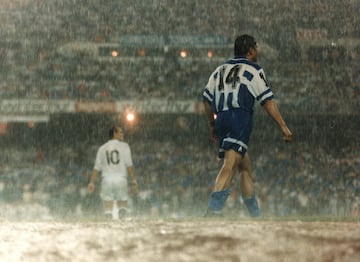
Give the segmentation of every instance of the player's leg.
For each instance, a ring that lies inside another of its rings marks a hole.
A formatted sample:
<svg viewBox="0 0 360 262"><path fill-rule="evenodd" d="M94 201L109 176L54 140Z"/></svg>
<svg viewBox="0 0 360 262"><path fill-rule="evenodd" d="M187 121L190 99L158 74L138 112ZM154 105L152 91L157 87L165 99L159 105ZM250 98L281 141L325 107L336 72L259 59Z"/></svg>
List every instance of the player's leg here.
<svg viewBox="0 0 360 262"><path fill-rule="evenodd" d="M123 218L129 215L130 211L128 208L128 182L126 178L124 177L120 177L116 182L115 188L116 190L114 193L116 199L117 209L118 218Z"/></svg>
<svg viewBox="0 0 360 262"><path fill-rule="evenodd" d="M113 217L113 201L105 200L103 201L104 205L104 216L109 219L112 219Z"/></svg>
<svg viewBox="0 0 360 262"><path fill-rule="evenodd" d="M224 160L222 167L219 172L215 182L214 191L211 193L209 202L208 203L208 211L214 213L220 213L223 208L226 201L230 193L230 187L234 174L237 170L238 162L242 155L231 149L226 151L225 152Z"/></svg>
<svg viewBox="0 0 360 262"><path fill-rule="evenodd" d="M226 151L225 152L225 156L223 162L223 164L220 170L216 179L215 184L214 191L216 192L224 190L229 188L231 184L234 174L235 171L237 171L236 168L241 158L240 154L231 149Z"/></svg>
<svg viewBox="0 0 360 262"><path fill-rule="evenodd" d="M130 212L128 208L128 202L126 201L116 201L118 210L117 213L118 211L118 218L123 218L129 215Z"/></svg>
<svg viewBox="0 0 360 262"><path fill-rule="evenodd" d="M240 186L243 198L249 198L253 196L254 192L253 182L251 176L252 172L250 158L248 153L246 153L243 158L239 163L239 170L241 174L240 179Z"/></svg>
<svg viewBox="0 0 360 262"><path fill-rule="evenodd" d="M256 217L260 216L260 211L257 200L253 184L252 176L251 163L250 158L248 153L246 153L243 158L239 163L239 170L241 174L240 179L240 186L244 202L247 207L249 212L252 217Z"/></svg>
<svg viewBox="0 0 360 262"><path fill-rule="evenodd" d="M104 214L105 218L109 219L113 219L113 210L114 204L113 187L112 182L110 179L106 178L102 179L100 196L103 202L104 212Z"/></svg>

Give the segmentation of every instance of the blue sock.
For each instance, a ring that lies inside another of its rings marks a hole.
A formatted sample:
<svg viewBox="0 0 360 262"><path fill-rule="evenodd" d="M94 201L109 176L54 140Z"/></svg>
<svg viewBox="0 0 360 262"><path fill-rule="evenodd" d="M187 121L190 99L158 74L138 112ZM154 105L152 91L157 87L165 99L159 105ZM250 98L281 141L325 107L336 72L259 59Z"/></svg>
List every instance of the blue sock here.
<svg viewBox="0 0 360 262"><path fill-rule="evenodd" d="M218 212L222 210L227 199L231 191L230 189L222 191L214 192L213 191L210 195L210 199L208 203L208 205L209 209L215 212Z"/></svg>
<svg viewBox="0 0 360 262"><path fill-rule="evenodd" d="M250 214L250 216L255 217L259 217L260 215L260 211L256 197L256 194L254 193L253 197L249 198L243 198L244 202L247 207Z"/></svg>

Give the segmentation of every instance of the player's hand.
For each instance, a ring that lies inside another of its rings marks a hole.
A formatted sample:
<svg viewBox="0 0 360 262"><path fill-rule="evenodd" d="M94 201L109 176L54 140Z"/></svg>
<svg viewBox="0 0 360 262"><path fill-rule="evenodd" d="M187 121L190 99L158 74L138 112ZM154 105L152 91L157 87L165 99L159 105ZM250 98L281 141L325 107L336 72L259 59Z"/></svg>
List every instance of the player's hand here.
<svg viewBox="0 0 360 262"><path fill-rule="evenodd" d="M95 186L94 183L89 183L88 185L88 189L89 193L93 193L94 191Z"/></svg>
<svg viewBox="0 0 360 262"><path fill-rule="evenodd" d="M215 132L215 128L216 127L212 126L210 128L210 136L212 141L217 144L218 142L217 137Z"/></svg>
<svg viewBox="0 0 360 262"><path fill-rule="evenodd" d="M139 195L139 191L137 181L135 180L132 181L132 186L136 195L138 196Z"/></svg>

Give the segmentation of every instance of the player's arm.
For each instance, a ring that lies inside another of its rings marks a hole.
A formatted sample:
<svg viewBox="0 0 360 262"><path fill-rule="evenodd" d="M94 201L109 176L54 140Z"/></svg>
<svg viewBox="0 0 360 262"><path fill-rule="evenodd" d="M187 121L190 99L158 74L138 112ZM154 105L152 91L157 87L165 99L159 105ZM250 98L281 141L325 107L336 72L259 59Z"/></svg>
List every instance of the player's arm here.
<svg viewBox="0 0 360 262"><path fill-rule="evenodd" d="M204 100L204 108L205 112L208 122L211 134L212 139L216 141L215 127L215 123L214 114L212 110L212 108L210 104L207 100Z"/></svg>
<svg viewBox="0 0 360 262"><path fill-rule="evenodd" d="M204 100L204 107L205 113L207 117L209 125L212 126L214 125L214 116L210 103L208 101Z"/></svg>
<svg viewBox="0 0 360 262"><path fill-rule="evenodd" d="M129 179L130 177L131 184L133 189L137 196L139 193L139 191L137 181L135 176L134 167L132 166L128 166L127 168Z"/></svg>
<svg viewBox="0 0 360 262"><path fill-rule="evenodd" d="M272 119L277 123L281 130L284 136L284 141L289 142L292 140L292 134L281 115L276 103L273 99L269 99L271 100L267 100L263 105L264 108Z"/></svg>
<svg viewBox="0 0 360 262"><path fill-rule="evenodd" d="M90 193L94 192L95 184L95 182L100 173L98 170L95 169L94 168L91 176L90 179L88 186L88 190Z"/></svg>

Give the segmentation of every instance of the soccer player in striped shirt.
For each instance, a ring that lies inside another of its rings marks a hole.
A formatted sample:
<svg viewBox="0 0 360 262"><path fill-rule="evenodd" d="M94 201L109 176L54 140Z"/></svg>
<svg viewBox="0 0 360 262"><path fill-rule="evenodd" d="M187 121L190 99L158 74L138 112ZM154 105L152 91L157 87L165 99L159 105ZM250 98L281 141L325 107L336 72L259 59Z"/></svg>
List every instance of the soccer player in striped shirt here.
<svg viewBox="0 0 360 262"><path fill-rule="evenodd" d="M211 193L208 205L207 215L216 215L221 213L227 198L230 193L230 187L233 177L236 173L240 173L240 187L243 199L251 216L256 217L260 216L260 211L253 185L251 173L251 164L248 151L248 144L252 128L252 122L255 99L259 102L271 117L279 126L285 141L291 141L292 134L282 117L274 100L274 95L267 83L263 69L256 63L258 53L257 44L253 36L244 34L236 38L234 46L234 58L217 67L211 75L203 93L204 106L213 139L218 142L219 150L219 157L223 159L223 164L217 176L213 192Z"/></svg>

